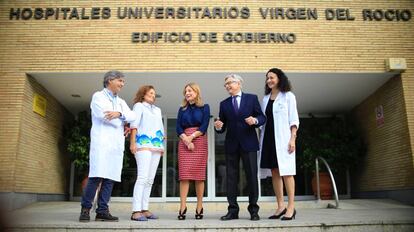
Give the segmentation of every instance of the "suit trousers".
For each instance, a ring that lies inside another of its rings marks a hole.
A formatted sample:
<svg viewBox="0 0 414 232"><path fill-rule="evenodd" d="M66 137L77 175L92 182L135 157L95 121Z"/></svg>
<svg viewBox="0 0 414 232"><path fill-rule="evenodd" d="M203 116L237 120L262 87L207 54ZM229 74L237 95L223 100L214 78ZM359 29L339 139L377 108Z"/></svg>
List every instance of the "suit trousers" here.
<svg viewBox="0 0 414 232"><path fill-rule="evenodd" d="M240 148L235 152L226 154L227 194L227 199L229 204L228 208L228 212L237 215L239 211L239 207L237 201L238 190L239 174L239 163L241 157L244 169L247 180L248 187L249 193L249 203L248 210L250 214L257 214L259 210L259 206L257 205L258 197L258 177L257 156L257 152L245 152Z"/></svg>

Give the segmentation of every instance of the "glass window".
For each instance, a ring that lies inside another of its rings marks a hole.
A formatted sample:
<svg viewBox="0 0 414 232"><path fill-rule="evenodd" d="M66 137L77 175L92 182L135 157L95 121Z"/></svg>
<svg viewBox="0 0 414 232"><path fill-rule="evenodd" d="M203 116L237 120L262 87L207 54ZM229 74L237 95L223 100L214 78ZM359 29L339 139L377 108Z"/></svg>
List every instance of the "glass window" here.
<svg viewBox="0 0 414 232"><path fill-rule="evenodd" d="M180 197L179 192L178 159L178 141L179 139L176 133L176 125L177 119L168 119L167 122L167 174L166 172L167 178L167 197ZM190 184L190 188L189 190L188 197L196 197L195 186L193 180ZM207 181L205 181L205 187L204 196L207 196Z"/></svg>
<svg viewBox="0 0 414 232"><path fill-rule="evenodd" d="M216 197L226 196L226 173L225 150L224 146L225 138L225 133L221 134L215 133L215 172L216 178L215 182L216 188L215 193L216 191ZM239 180L238 184L239 190L239 196L248 196L249 192L247 184L247 181L243 167L241 158L240 157L239 164L240 169L239 174Z"/></svg>
<svg viewBox="0 0 414 232"><path fill-rule="evenodd" d="M167 122L167 168L166 172L167 178L167 197L179 197L179 191L178 168L178 138L176 134L176 119L168 119Z"/></svg>
<svg viewBox="0 0 414 232"><path fill-rule="evenodd" d="M121 182L115 182L114 187L112 192L112 196L117 197L132 197L136 179L137 177L137 169L135 157L132 154L129 149L129 138L126 142L123 167L122 171ZM162 168L163 156L162 156L159 163L154 181L151 192L151 197L162 197Z"/></svg>

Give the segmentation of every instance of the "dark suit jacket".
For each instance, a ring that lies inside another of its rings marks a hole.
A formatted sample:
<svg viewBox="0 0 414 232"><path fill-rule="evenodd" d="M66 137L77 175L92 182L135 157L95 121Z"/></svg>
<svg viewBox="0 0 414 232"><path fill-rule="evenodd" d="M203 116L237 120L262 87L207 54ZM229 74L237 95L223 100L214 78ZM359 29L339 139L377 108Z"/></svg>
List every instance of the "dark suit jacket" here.
<svg viewBox="0 0 414 232"><path fill-rule="evenodd" d="M227 130L225 142L225 149L226 153L233 153L237 151L239 147L246 152L253 152L259 150L259 146L258 137L255 128L265 124L266 118L261 109L257 95L252 94L242 93L238 114L235 113L232 103L232 98L231 96L220 103L219 118L224 124L221 130L215 130L219 133L222 133ZM250 116L256 117L258 121L258 125L249 126L244 119Z"/></svg>

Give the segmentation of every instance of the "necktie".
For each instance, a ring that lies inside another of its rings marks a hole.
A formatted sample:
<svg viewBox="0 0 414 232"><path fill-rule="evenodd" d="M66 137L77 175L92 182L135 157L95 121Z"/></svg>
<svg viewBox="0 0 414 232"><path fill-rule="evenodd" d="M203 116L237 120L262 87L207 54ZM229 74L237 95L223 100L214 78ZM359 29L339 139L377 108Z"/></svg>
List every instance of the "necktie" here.
<svg viewBox="0 0 414 232"><path fill-rule="evenodd" d="M236 114L237 114L239 109L237 99L238 96L236 95L237 96L233 96L233 107Z"/></svg>

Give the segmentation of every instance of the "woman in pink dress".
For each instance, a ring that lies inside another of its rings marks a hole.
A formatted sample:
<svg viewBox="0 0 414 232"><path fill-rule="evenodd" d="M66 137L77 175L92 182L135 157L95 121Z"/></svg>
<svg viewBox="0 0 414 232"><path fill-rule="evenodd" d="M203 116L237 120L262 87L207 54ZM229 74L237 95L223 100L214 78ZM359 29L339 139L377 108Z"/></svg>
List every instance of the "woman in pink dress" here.
<svg viewBox="0 0 414 232"><path fill-rule="evenodd" d="M180 186L180 208L178 218L180 220L185 220L187 211L186 202L190 181L195 181L195 186L197 198L197 204L195 218L198 219L203 219L203 210L202 201L204 193L204 182L206 178L206 169L208 153L207 135L206 134L209 123L210 113L210 109L208 104L203 104L201 98L200 87L194 83L189 83L184 88L183 94L184 96L183 102L178 112L176 130L177 134L180 138L178 148L178 162Z"/></svg>

